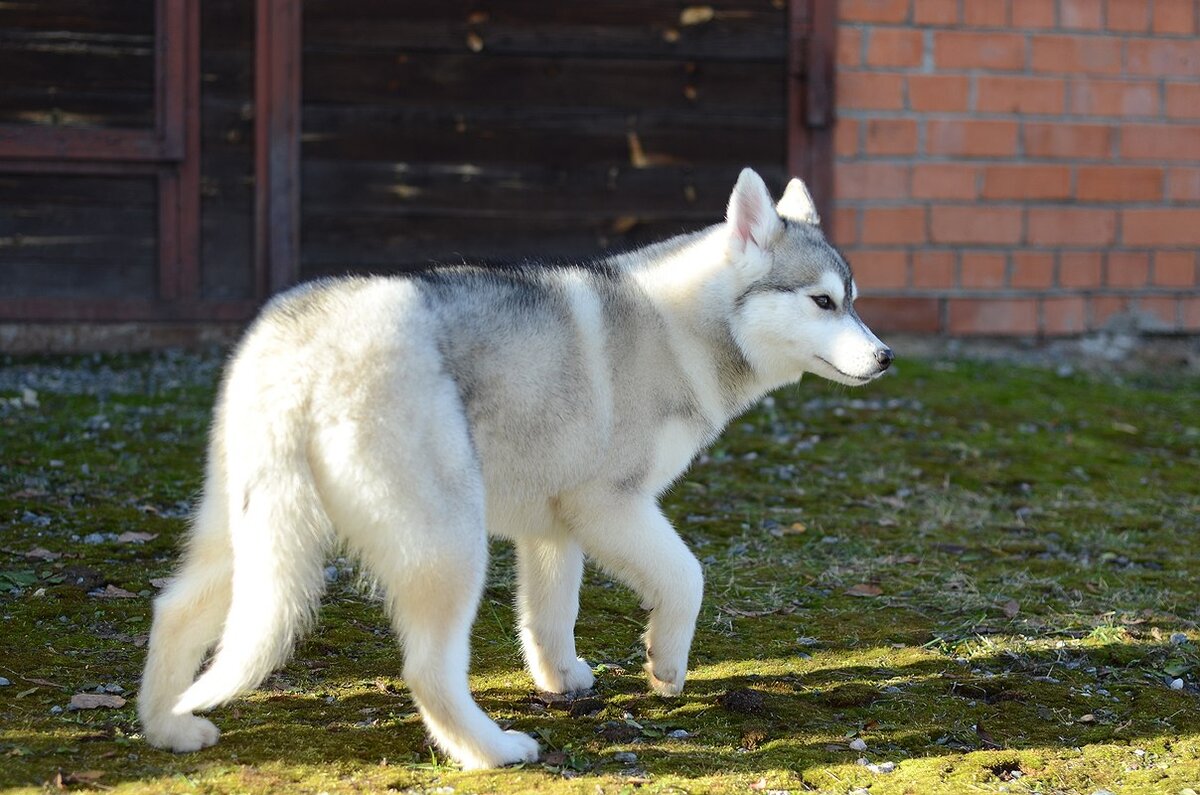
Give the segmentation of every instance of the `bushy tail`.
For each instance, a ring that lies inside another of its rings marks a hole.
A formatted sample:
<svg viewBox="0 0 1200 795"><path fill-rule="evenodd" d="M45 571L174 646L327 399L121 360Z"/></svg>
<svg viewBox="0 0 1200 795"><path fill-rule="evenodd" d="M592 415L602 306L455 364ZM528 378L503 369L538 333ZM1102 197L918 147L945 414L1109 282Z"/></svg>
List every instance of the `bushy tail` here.
<svg viewBox="0 0 1200 795"><path fill-rule="evenodd" d="M217 706L254 687L288 658L295 638L313 616L324 587L323 562L333 531L317 492L298 423L290 424L278 415L273 419L256 418L258 429L227 427L230 480L231 540L233 555L232 600L213 662L181 696L171 711L180 715ZM237 454L252 451L257 462L238 461ZM249 434L238 439L239 431Z"/></svg>

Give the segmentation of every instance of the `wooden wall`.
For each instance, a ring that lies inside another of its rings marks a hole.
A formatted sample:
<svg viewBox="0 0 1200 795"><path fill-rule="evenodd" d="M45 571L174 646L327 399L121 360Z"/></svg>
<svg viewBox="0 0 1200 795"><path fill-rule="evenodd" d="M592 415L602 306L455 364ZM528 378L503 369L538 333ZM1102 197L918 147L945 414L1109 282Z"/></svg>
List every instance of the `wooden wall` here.
<svg viewBox="0 0 1200 795"><path fill-rule="evenodd" d="M673 0L618 0L590 3L546 3L532 0L480 3L410 0L401 15L389 0L311 0L304 5L301 272L304 277L353 270L384 271L455 258L511 259L529 255L590 256L605 248L635 245L714 222L720 217L739 169L750 163L778 188L785 181L786 15L784 5L766 0L735 0L691 8Z"/></svg>

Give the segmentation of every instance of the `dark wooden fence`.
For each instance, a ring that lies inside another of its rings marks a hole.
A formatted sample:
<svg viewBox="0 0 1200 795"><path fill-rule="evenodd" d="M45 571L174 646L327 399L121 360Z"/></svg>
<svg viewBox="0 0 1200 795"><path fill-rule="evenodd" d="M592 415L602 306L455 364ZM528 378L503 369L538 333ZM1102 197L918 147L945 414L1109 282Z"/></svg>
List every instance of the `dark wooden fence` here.
<svg viewBox="0 0 1200 795"><path fill-rule="evenodd" d="M0 319L188 319L246 317L268 292L298 278L341 272L392 272L436 260L582 257L650 241L717 221L739 169L750 164L780 189L791 171L803 173L828 191L833 0L729 0L704 6L658 0L444 2L437 0L308 0L300 36L297 0L56 0L0 6Z"/></svg>

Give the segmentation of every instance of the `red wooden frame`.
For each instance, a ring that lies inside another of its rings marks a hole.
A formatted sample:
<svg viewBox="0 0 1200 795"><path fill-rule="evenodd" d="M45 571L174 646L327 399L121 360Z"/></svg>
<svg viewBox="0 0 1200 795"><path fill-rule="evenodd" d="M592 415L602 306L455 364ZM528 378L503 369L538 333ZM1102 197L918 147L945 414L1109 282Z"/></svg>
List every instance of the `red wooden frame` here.
<svg viewBox="0 0 1200 795"><path fill-rule="evenodd" d="M48 128L43 126L0 125L0 171L27 173L65 173L157 176L159 203L158 307L150 308L154 302L90 299L64 300L0 299L0 316L9 319L98 319L121 320L173 316L174 301L195 302L200 299L200 138L199 121L200 31L199 0L155 0L155 126L149 129Z"/></svg>
<svg viewBox="0 0 1200 795"><path fill-rule="evenodd" d="M836 0L789 0L788 14L787 111L787 167L790 174L804 179L814 197L827 235L833 238L833 129L835 118L835 94Z"/></svg>
<svg viewBox="0 0 1200 795"><path fill-rule="evenodd" d="M255 151L256 171L255 236L255 283L258 295L264 298L299 281L300 247L300 167L302 32L300 0L257 0L255 71L256 81Z"/></svg>

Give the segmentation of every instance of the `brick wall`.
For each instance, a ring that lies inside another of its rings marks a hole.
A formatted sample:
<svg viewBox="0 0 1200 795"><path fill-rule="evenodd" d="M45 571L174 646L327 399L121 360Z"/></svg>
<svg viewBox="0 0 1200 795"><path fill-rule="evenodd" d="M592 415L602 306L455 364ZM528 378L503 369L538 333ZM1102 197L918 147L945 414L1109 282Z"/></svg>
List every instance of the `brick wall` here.
<svg viewBox="0 0 1200 795"><path fill-rule="evenodd" d="M838 61L834 237L851 259L862 294L860 312L879 329L971 335L1070 335L1100 329L1120 318L1136 319L1142 328L1195 333L1200 327L1200 0L839 0Z"/></svg>

